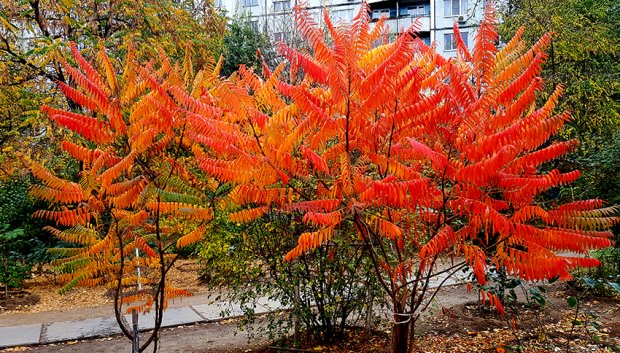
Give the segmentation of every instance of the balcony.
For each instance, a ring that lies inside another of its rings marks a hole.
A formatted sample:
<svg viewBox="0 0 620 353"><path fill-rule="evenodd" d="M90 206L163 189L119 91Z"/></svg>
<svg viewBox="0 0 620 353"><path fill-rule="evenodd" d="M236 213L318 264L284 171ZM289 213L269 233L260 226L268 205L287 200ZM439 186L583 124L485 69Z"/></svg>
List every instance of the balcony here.
<svg viewBox="0 0 620 353"><path fill-rule="evenodd" d="M419 32L430 32L430 2L424 2L400 1L395 0L381 1L374 1L370 0L369 4L371 11L371 19L376 22L383 16L387 17L386 25L388 26L391 33L398 33L407 28L417 21L419 24Z"/></svg>

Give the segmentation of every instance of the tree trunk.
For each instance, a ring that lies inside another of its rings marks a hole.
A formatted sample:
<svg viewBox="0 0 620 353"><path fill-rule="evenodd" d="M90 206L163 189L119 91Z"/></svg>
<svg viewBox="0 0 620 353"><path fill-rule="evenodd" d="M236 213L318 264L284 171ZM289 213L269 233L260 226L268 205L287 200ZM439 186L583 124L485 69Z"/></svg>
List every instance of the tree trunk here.
<svg viewBox="0 0 620 353"><path fill-rule="evenodd" d="M366 310L365 327L367 334L370 334L372 326L372 314L374 298L372 294L369 294L369 295L370 299L369 298L368 306ZM370 289L368 289L368 292L370 293Z"/></svg>
<svg viewBox="0 0 620 353"><path fill-rule="evenodd" d="M409 353L409 327L411 322L409 317L406 317L396 314L395 313L394 318L395 321L393 325L392 336L392 353Z"/></svg>
<svg viewBox="0 0 620 353"><path fill-rule="evenodd" d="M294 312L293 310L294 316L294 335L295 347L298 347L301 341L300 316L299 310L301 298L300 300L300 288L297 283L294 287Z"/></svg>
<svg viewBox="0 0 620 353"><path fill-rule="evenodd" d="M8 263L8 250L7 252L8 245L6 245L4 249L3 254L4 278L3 277L4 287L4 296L7 300L9 296L8 293L9 283L8 285L9 280Z"/></svg>

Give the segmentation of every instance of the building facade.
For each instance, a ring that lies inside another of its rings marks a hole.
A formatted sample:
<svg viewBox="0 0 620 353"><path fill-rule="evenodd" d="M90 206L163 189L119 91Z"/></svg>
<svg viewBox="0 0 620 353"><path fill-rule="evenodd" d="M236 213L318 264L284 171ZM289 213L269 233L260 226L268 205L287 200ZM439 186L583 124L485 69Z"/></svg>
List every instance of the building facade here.
<svg viewBox="0 0 620 353"><path fill-rule="evenodd" d="M368 0L371 19L376 22L383 16L387 17L386 23L392 34L398 34L418 20L420 29L417 35L428 44L436 43L438 52L448 57L455 55L455 46L453 38L453 24L457 23L464 41L469 47L473 42L476 30L483 16L483 0ZM229 16L247 16L256 31L262 31L267 34L272 41L283 41L289 43L295 40L295 28L291 10L301 0L215 0L215 6L225 10ZM358 0L309 0L305 3L307 9L311 12L319 26L323 21L322 12L326 9L332 21L351 21L360 9L362 2Z"/></svg>

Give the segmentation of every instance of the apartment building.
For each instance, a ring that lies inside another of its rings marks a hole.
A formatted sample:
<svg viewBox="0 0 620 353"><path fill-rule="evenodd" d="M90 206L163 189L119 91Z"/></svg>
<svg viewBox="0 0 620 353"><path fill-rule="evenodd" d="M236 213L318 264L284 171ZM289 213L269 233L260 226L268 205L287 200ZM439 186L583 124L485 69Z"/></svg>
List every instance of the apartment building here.
<svg viewBox="0 0 620 353"><path fill-rule="evenodd" d="M464 42L470 46L473 42L476 29L482 18L483 10L483 0L368 0L371 19L375 22L383 16L387 17L387 24L394 35L409 27L415 21L419 21L420 28L419 33L420 38L428 44L437 43L437 50L445 56L455 56L455 46L453 38L453 23L458 23ZM215 0L215 6L224 9L229 16L238 16L243 14L249 17L255 30L264 32L269 35L272 40L290 42L295 40L295 32L292 9L300 0ZM351 21L360 8L362 3L358 0L306 0L306 6L320 25L322 21L322 11L327 10L332 21Z"/></svg>

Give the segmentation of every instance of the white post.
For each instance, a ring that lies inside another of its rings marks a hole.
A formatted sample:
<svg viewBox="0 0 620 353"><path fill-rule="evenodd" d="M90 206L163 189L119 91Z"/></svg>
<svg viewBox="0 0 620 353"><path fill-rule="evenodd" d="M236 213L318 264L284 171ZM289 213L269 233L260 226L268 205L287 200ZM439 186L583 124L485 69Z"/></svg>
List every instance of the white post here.
<svg viewBox="0 0 620 353"><path fill-rule="evenodd" d="M141 277L140 260L139 250L137 247L135 250L136 257L138 262L137 269L137 273L138 279L137 281L138 291L140 291L142 290L141 281L140 282Z"/></svg>

